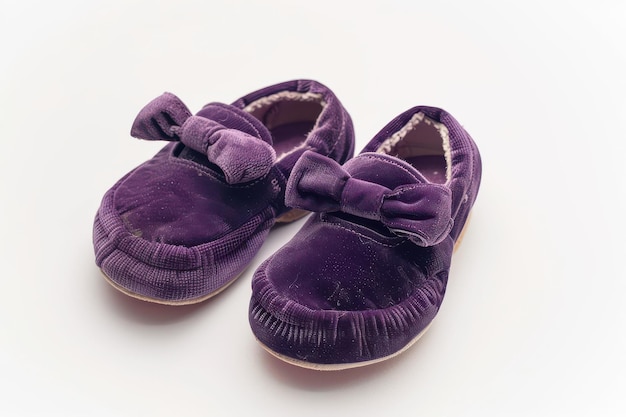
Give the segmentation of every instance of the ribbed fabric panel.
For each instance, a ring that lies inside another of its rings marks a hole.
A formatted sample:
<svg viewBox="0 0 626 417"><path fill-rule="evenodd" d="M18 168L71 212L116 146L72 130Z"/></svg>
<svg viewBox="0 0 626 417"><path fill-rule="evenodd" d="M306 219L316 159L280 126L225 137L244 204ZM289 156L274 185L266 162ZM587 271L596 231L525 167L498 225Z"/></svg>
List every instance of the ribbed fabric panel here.
<svg viewBox="0 0 626 417"><path fill-rule="evenodd" d="M131 292L146 297L172 302L203 297L218 290L241 272L258 251L274 221L272 209L268 208L228 235L209 243L190 248L147 241L131 234L113 209L112 197L114 193L113 188L105 196L94 223L94 244L97 264L112 281Z"/></svg>
<svg viewBox="0 0 626 417"><path fill-rule="evenodd" d="M314 310L283 297L273 289L271 283L264 274L264 267L260 266L253 279L253 295L250 305L250 321L256 336L261 342L276 352L311 362L323 364L361 362L390 355L406 346L425 329L435 316L444 297L447 276L432 277L424 282L414 293L403 302L385 309L357 311Z"/></svg>

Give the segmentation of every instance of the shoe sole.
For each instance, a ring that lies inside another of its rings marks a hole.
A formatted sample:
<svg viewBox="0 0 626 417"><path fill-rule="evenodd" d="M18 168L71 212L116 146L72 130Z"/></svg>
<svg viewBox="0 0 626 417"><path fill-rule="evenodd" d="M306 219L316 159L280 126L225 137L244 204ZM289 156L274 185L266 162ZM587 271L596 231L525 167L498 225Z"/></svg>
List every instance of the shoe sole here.
<svg viewBox="0 0 626 417"><path fill-rule="evenodd" d="M274 351L263 343L258 339L255 340L269 353L273 356L287 363L303 368L320 371L338 371L371 365L391 359L403 353L411 347L423 336L433 323L434 319L414 338L406 345L402 349L387 356L367 361L336 364L325 364L315 363L299 360L279 353ZM457 250L461 243L468 227L471 217L471 211L463 228L456 241L453 249L453 253Z"/></svg>
<svg viewBox="0 0 626 417"><path fill-rule="evenodd" d="M203 296L195 298L182 300L167 300L149 297L144 295L133 292L121 286L114 281L101 269L100 270L106 281L114 288L120 292L130 297L143 301L159 304L173 306L180 306L196 304L209 299L217 295L226 289L240 277L243 273L238 274L237 276L215 291Z"/></svg>
<svg viewBox="0 0 626 417"><path fill-rule="evenodd" d="M415 344L426 332L432 324L432 320L419 334L400 350L390 355L383 357L367 361L349 363L335 364L322 364L303 361L292 358L273 351L257 339L257 341L268 353L281 360L290 364L303 368L320 371L337 371L361 367L377 363L391 359L403 353Z"/></svg>
<svg viewBox="0 0 626 417"><path fill-rule="evenodd" d="M195 298L182 300L167 300L149 297L144 295L133 292L119 285L113 280L101 269L101 272L108 283L117 290L128 296L139 300L158 304L174 306L180 306L196 304L207 300L217 295L226 289L238 279L242 275L245 270L226 283L215 291L203 296ZM298 220L310 213L307 211L296 209L292 209L276 219L276 223L289 223Z"/></svg>
<svg viewBox="0 0 626 417"><path fill-rule="evenodd" d="M311 212L300 209L293 209L289 211L280 216L276 219L276 223L289 223L298 220L303 217L309 214Z"/></svg>

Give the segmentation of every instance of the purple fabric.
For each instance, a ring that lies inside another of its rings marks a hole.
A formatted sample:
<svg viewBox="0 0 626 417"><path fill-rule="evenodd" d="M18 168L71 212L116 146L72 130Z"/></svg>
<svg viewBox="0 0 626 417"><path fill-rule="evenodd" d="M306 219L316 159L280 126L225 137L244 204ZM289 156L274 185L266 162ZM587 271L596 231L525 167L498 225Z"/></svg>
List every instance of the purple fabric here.
<svg viewBox="0 0 626 417"><path fill-rule="evenodd" d="M236 101L233 106L241 108L262 97L281 91L290 91L302 93L311 93L321 95L326 105L315 124L315 128L308 133L305 144L276 162L276 167L287 179L293 167L302 154L307 150L311 150L343 163L354 156L354 131L351 118L338 99L327 87L318 82L310 80L297 80L284 82L268 88L250 94ZM197 114L202 115L202 110Z"/></svg>
<svg viewBox="0 0 626 417"><path fill-rule="evenodd" d="M125 175L105 194L94 221L94 246L97 264L111 281L132 295L153 301L174 304L197 302L217 292L239 275L258 251L277 218L291 209L284 204L284 190L297 156L308 149L342 162L353 156L354 138L351 119L339 101L328 88L314 81L297 80L271 86L252 93L238 100L232 105L209 103L193 116L179 99L167 93L148 104L139 114L132 128L132 135L143 138L172 141L152 158ZM285 91L320 94L326 104L313 122L315 126L302 145L280 160L275 158L272 134L262 122L243 109L254 100Z"/></svg>
<svg viewBox="0 0 626 417"><path fill-rule="evenodd" d="M203 116L193 116L179 98L170 93L165 93L152 101L140 112L132 126L131 135L138 138L152 140L178 140L198 152L205 154L210 162L215 163L223 172L227 183L232 184L244 183L263 177L268 174L274 163L276 155L270 141L268 143L242 130L228 128L222 124ZM245 123L246 119L238 114L237 109L230 106L211 104L218 109L216 120L240 119Z"/></svg>
<svg viewBox="0 0 626 417"><path fill-rule="evenodd" d="M451 211L454 222L450 235L454 240L458 238L479 190L482 168L480 156L478 149L472 138L453 116L444 110L439 108L426 106L416 106L395 118L384 127L365 147L362 152L375 152L384 140L389 137L389 133L395 132L405 125L415 113L422 112L428 117L445 125L449 131L451 159L451 178L446 184L452 195L452 204Z"/></svg>
<svg viewBox="0 0 626 417"><path fill-rule="evenodd" d="M420 246L431 246L441 241L449 232L452 226L450 192L447 187L437 184L426 183L424 179L416 175L413 181L391 189L379 184L352 177L349 172L350 163L345 170L335 161L313 152L306 152L295 166L287 186L286 203L291 207L320 212L334 212L339 211L368 219L379 221L395 233L410 235L413 241ZM366 159L367 170L378 171L379 166L395 162L382 155L372 154L365 154L360 157Z"/></svg>
<svg viewBox="0 0 626 417"><path fill-rule="evenodd" d="M422 332L437 314L444 297L454 245L476 198L481 178L481 164L479 152L472 139L456 120L443 110L427 107L415 107L401 114L378 133L360 155L344 164L343 168L314 155L305 155L294 169L287 191L288 202L317 211L290 241L261 265L253 276L249 318L252 331L260 342L276 353L312 364L353 365L391 356L404 348ZM405 126L418 111L448 127L451 152L451 177L444 185L431 184L410 163L390 155L374 154L383 142Z"/></svg>

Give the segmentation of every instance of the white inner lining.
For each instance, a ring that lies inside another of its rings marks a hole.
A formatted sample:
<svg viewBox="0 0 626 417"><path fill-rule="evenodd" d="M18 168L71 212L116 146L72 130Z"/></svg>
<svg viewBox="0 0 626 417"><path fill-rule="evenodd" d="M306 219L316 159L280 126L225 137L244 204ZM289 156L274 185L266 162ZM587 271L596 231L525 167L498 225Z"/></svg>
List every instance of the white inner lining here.
<svg viewBox="0 0 626 417"><path fill-rule="evenodd" d="M443 154L446 165L446 181L449 181L451 177L451 154L449 132L445 125L428 117L423 112L418 112L412 116L410 120L403 127L381 143L376 152L400 157L400 158L413 156L430 155L438 155ZM436 144L432 137L410 137L409 133L415 130L419 124L424 124L433 128L437 132L441 142ZM407 134L411 140L410 143L405 143L401 144L402 154L399 154L400 144L403 140L408 139Z"/></svg>
<svg viewBox="0 0 626 417"><path fill-rule="evenodd" d="M248 104L244 109L244 111L251 113L264 107L268 107L277 102L282 101L294 101L317 102L323 107L325 107L327 103L323 100L323 96L317 93L305 92L305 93L289 91L283 91L267 96L263 97Z"/></svg>

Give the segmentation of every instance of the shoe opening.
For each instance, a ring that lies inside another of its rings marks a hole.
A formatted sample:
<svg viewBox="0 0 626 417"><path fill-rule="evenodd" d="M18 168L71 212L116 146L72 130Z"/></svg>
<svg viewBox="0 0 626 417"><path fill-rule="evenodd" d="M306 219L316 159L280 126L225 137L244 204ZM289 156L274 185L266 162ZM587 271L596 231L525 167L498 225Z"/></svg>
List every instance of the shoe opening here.
<svg viewBox="0 0 626 417"><path fill-rule="evenodd" d="M279 161L288 154L303 146L309 134L315 127L319 117L326 105L321 94L283 91L259 99L249 104L244 109L263 123L269 130L273 138L273 144Z"/></svg>
<svg viewBox="0 0 626 417"><path fill-rule="evenodd" d="M390 137L382 142L376 152L391 155L406 161L416 168L430 182L443 184L450 180L451 172L451 162L449 138L449 132L445 125L428 117L421 111L412 116L408 123Z"/></svg>

